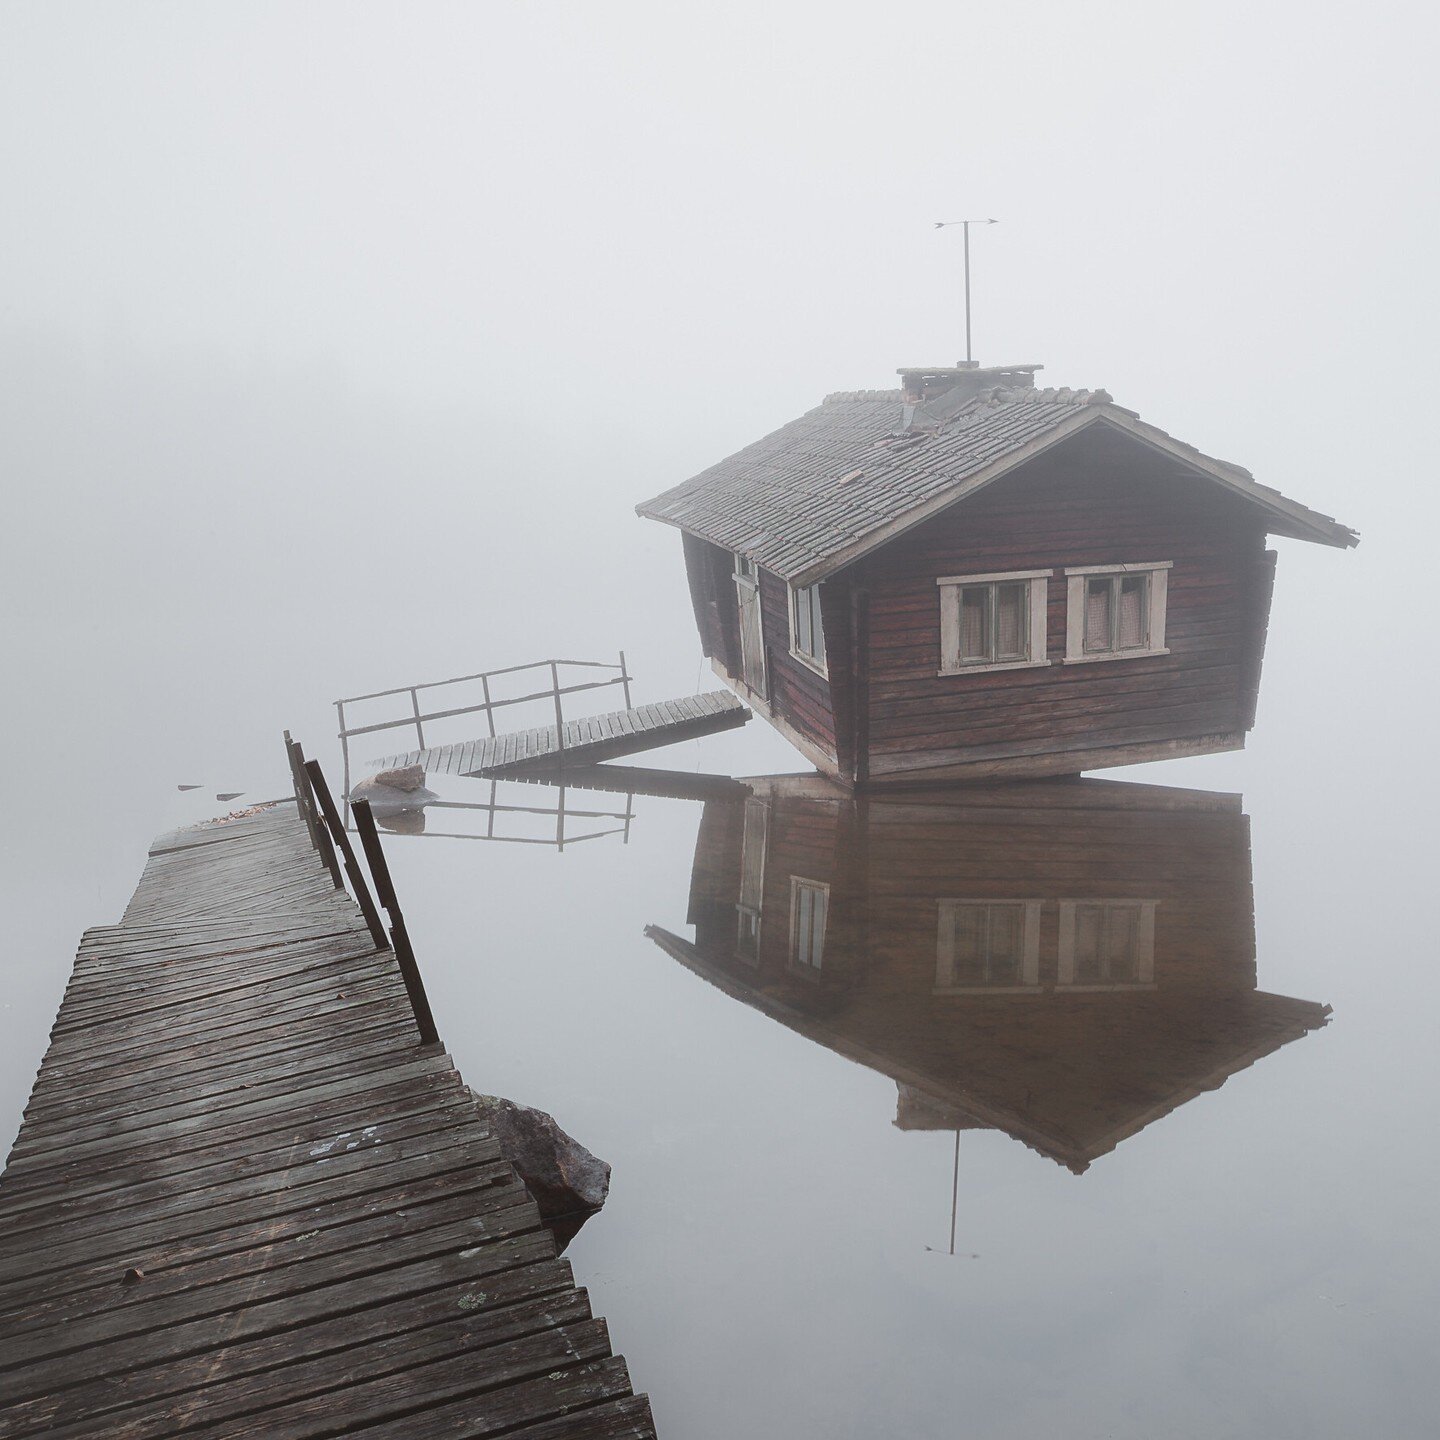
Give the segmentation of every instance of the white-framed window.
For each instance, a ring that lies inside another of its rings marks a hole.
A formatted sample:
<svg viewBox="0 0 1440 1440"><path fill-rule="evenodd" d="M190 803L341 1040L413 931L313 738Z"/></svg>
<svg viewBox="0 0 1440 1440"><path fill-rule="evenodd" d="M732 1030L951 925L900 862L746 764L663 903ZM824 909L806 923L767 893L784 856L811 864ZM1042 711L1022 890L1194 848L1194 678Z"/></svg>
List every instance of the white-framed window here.
<svg viewBox="0 0 1440 1440"><path fill-rule="evenodd" d="M1057 988L1073 990L1115 990L1153 987L1156 900L1061 900L1059 908L1059 942Z"/></svg>
<svg viewBox="0 0 1440 1440"><path fill-rule="evenodd" d="M941 676L1044 665L1049 663L1046 654L1046 611L1049 571L1029 571L938 578L941 619Z"/></svg>
<svg viewBox="0 0 1440 1440"><path fill-rule="evenodd" d="M830 888L828 884L792 875L791 880L790 952L791 967L811 977L818 977L823 965L823 954Z"/></svg>
<svg viewBox="0 0 1440 1440"><path fill-rule="evenodd" d="M1042 900L967 900L941 899L939 905L935 994L960 994L1039 991L1039 963Z"/></svg>
<svg viewBox="0 0 1440 1440"><path fill-rule="evenodd" d="M1168 654L1165 641L1169 561L1067 568L1067 633L1066 664Z"/></svg>
<svg viewBox="0 0 1440 1440"><path fill-rule="evenodd" d="M802 588L789 586L790 608L790 647L792 655L822 674L826 673L826 655L821 613L820 584Z"/></svg>
<svg viewBox="0 0 1440 1440"><path fill-rule="evenodd" d="M740 883L737 904L736 956L751 966L759 963L762 925L765 862L767 849L769 809L765 802L752 797L745 800L742 834Z"/></svg>

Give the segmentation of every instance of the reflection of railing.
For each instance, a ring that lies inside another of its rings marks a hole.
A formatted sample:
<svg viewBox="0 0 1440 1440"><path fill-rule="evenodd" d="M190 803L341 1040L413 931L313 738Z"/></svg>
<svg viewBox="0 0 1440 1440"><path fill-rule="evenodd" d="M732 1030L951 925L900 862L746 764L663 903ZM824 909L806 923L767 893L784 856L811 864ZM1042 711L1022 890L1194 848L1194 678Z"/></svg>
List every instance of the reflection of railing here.
<svg viewBox="0 0 1440 1440"><path fill-rule="evenodd" d="M411 831L396 828L392 833L505 843L553 846L562 851L567 846L619 833L627 845L633 816L633 794L626 794L625 811L579 810L567 806L565 788L561 785L555 806L504 804L497 797L497 780L490 780L490 800L471 802L447 801L428 801L423 808L425 813L442 810L479 812L487 816L485 832L422 829ZM554 834L534 835L496 833L496 816L528 816L551 817L554 821ZM567 820L617 820L623 824L577 834L567 828Z"/></svg>
<svg viewBox="0 0 1440 1440"><path fill-rule="evenodd" d="M631 708L630 679L623 650L617 663L552 659L471 674L435 682L427 682L336 700L344 765L344 787L347 798L350 790L349 741L351 737L414 726L418 749L425 750L424 723L471 714L485 714L490 737L496 736L495 711L506 707L549 699L553 700L558 754L563 761L565 727L562 696L617 685L621 686L626 710ZM410 696L412 714L400 718L358 726L346 727L345 706L403 695ZM422 712L419 692L477 682L481 684L483 699L474 704ZM549 671L550 686L515 696L493 697L490 682L503 677L516 676L533 671ZM565 685L560 684L561 667L619 672L607 678Z"/></svg>

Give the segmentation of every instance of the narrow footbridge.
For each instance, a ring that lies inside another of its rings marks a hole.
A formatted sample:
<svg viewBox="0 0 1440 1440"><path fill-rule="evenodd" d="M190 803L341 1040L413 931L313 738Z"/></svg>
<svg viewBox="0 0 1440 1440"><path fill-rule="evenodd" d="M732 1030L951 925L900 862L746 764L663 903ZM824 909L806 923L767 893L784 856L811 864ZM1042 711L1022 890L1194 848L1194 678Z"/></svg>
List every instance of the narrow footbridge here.
<svg viewBox="0 0 1440 1440"><path fill-rule="evenodd" d="M567 767L581 767L737 727L751 719L751 712L730 692L715 691L567 721L562 726L546 725L465 742L393 754L379 762L379 769L420 764L427 772L482 777L522 776L552 772L560 761Z"/></svg>
<svg viewBox="0 0 1440 1440"><path fill-rule="evenodd" d="M654 1435L649 1412L514 1169L505 1161L442 1045L422 1042L397 911L388 946L372 899L363 913L339 885L339 867L304 800L157 840L122 922L86 931L21 1130L0 1183L0 1436L227 1437L310 1440L337 1435L406 1440L494 1436L533 1440Z"/></svg>

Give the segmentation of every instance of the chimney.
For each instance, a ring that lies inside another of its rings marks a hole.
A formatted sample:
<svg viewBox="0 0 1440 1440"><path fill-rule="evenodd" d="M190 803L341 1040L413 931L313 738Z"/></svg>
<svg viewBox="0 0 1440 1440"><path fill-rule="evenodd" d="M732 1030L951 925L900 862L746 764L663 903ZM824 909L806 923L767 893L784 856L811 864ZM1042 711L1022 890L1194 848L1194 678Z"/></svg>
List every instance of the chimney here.
<svg viewBox="0 0 1440 1440"><path fill-rule="evenodd" d="M902 377L905 410L904 421L906 427L938 425L952 417L967 403L983 392L999 387L1014 389L1034 388L1034 373L1044 366L1036 364L983 367L977 362L960 362L953 367L903 367L896 372Z"/></svg>

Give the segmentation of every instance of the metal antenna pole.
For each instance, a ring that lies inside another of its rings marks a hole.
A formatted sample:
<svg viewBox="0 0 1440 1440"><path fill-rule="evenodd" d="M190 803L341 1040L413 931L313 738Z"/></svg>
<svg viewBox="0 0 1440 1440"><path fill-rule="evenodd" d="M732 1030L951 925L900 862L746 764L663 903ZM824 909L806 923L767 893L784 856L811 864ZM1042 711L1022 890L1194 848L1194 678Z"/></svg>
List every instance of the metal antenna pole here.
<svg viewBox="0 0 1440 1440"><path fill-rule="evenodd" d="M970 243L970 221L963 221L964 245L964 284L966 359L967 365L973 363L971 331ZM953 1233L952 1235L952 1254L953 1252Z"/></svg>
<svg viewBox="0 0 1440 1440"><path fill-rule="evenodd" d="M970 225L975 224L993 225L999 222L995 219L972 220L968 219L956 222L934 222L934 228L947 228L958 225L963 229L964 299L965 315L966 366L973 364L973 355L971 325L970 235Z"/></svg>

